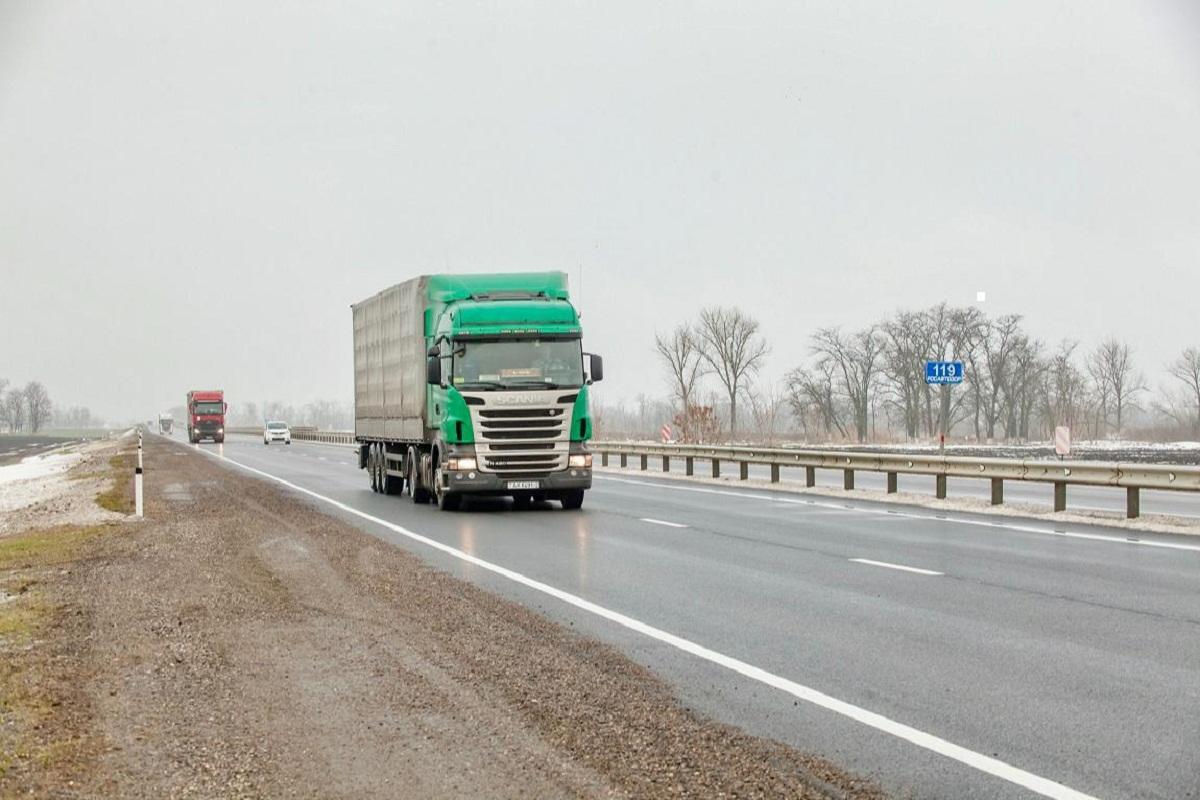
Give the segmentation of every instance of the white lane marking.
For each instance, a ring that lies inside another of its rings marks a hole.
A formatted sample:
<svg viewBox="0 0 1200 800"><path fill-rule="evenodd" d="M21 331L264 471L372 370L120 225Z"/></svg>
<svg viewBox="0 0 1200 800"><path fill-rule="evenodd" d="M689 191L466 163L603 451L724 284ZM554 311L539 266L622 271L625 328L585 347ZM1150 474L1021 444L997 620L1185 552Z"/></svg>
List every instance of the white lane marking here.
<svg viewBox="0 0 1200 800"><path fill-rule="evenodd" d="M559 600L692 655L784 692L794 697L894 736L927 750L1056 800L1098 800L1092 796L938 737L754 666L585 599L432 539L266 472L205 450L211 457L268 479L417 542Z"/></svg>
<svg viewBox="0 0 1200 800"><path fill-rule="evenodd" d="M641 522L675 528L687 528L689 525L684 524L649 518L639 518Z"/></svg>
<svg viewBox="0 0 1200 800"><path fill-rule="evenodd" d="M1196 552L1200 552L1200 545L1196 545L1140 539L1136 541L1130 541L1123 537L1085 533L1077 531L1055 530L1011 523L972 519L941 514L925 514L887 509L875 509L858 506L847 506L841 503L755 494L710 488L676 486L668 484L596 475L598 480L652 487L667 490L693 492L769 501L779 503L837 509L872 515L889 514L915 520L950 522L957 524L998 528L1021 532L1105 542ZM1143 533L1139 531L1140 535L1155 535L1151 532Z"/></svg>
<svg viewBox="0 0 1200 800"><path fill-rule="evenodd" d="M935 571L878 561L860 558L851 558L850 561L863 564L887 568L931 576L941 576L945 573Z"/></svg>

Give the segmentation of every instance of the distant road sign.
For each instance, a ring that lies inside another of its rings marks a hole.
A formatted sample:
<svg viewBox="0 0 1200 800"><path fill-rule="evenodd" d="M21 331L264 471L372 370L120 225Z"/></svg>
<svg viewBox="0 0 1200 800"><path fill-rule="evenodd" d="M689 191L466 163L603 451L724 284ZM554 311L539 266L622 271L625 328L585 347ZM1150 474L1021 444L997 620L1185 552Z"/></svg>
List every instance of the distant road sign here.
<svg viewBox="0 0 1200 800"><path fill-rule="evenodd" d="M1056 426L1054 434L1054 446L1057 455L1062 456L1070 455L1070 432L1069 427L1063 426Z"/></svg>
<svg viewBox="0 0 1200 800"><path fill-rule="evenodd" d="M958 384L963 382L965 373L963 363L959 361L927 361L925 375L927 384Z"/></svg>

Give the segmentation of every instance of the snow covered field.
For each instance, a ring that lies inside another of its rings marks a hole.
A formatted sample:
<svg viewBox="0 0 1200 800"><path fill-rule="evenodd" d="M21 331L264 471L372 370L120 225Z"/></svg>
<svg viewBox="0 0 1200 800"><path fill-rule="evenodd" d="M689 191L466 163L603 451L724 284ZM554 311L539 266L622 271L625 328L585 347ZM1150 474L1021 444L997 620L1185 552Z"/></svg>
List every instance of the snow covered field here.
<svg viewBox="0 0 1200 800"><path fill-rule="evenodd" d="M64 491L68 480L65 473L82 459L81 453L57 453L26 457L18 463L0 466L0 513L16 510L32 504L53 498Z"/></svg>

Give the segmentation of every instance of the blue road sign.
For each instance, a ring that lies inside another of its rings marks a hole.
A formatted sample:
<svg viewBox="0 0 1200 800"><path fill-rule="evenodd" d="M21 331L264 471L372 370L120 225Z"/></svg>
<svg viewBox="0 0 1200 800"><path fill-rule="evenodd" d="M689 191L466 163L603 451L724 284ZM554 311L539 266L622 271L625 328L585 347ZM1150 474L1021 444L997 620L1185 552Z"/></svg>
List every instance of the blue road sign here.
<svg viewBox="0 0 1200 800"><path fill-rule="evenodd" d="M927 384L958 384L963 382L965 373L963 363L959 361L927 361L925 373Z"/></svg>

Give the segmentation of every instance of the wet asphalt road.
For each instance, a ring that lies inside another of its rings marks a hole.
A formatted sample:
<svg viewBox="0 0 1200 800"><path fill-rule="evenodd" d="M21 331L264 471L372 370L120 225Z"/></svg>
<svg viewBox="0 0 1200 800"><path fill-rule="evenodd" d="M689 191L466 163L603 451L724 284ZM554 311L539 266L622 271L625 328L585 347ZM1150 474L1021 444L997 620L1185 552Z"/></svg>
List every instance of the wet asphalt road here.
<svg viewBox="0 0 1200 800"><path fill-rule="evenodd" d="M599 475L582 512L563 512L553 505L517 512L505 501L483 501L456 515L371 493L350 449L316 444L265 447L252 437L233 437L222 447L202 447L369 514L842 700L1083 793L1100 797L1200 798L1200 539L1143 534L1132 544L1124 531L1069 525L1061 529L1097 539L1061 535L1052 525L741 489L657 482L647 474ZM685 706L831 759L905 796L957 798L1035 797L1025 788L730 671L423 545L385 527L296 495L446 569L617 646L671 682Z"/></svg>

